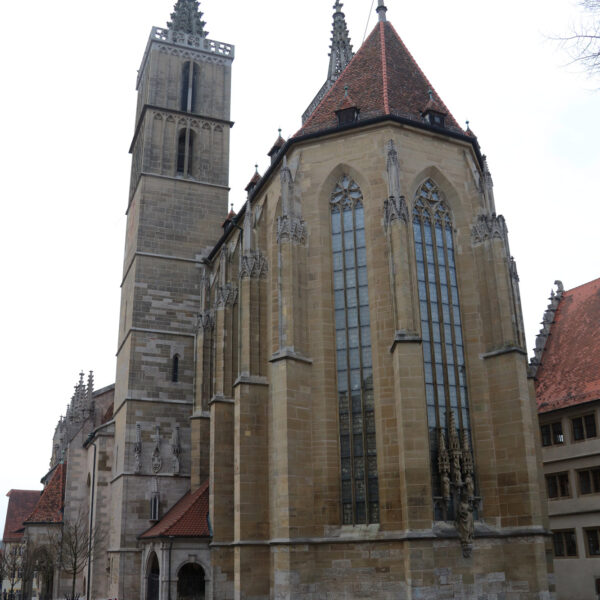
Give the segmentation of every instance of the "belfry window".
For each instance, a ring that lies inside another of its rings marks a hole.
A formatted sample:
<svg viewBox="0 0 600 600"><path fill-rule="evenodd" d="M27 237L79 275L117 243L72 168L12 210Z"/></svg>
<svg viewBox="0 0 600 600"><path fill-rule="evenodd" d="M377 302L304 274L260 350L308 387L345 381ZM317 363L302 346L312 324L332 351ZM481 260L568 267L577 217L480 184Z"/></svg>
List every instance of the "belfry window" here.
<svg viewBox="0 0 600 600"><path fill-rule="evenodd" d="M451 518L456 496L449 493L451 477L453 490L459 494L465 493L463 482L469 474L469 496L473 496L473 472L469 412L467 396L466 371L455 259L452 221L450 212L439 189L430 178L421 185L416 194L413 217L423 348L426 397L434 495L441 501L436 503L436 519Z"/></svg>
<svg viewBox="0 0 600 600"><path fill-rule="evenodd" d="M180 105L180 110L187 112L195 112L196 108L199 83L199 67L195 62L187 61L182 67Z"/></svg>
<svg viewBox="0 0 600 600"><path fill-rule="evenodd" d="M194 135L194 133L190 128L185 128L180 131L178 138L177 165L177 174L186 176L191 174L193 170Z"/></svg>
<svg viewBox="0 0 600 600"><path fill-rule="evenodd" d="M358 185L349 176L344 176L337 184L331 197L331 212L335 322L336 329L337 379L341 465L341 488L342 520L345 525L379 523L378 471L377 466L369 304L366 263L364 212L362 193Z"/></svg>

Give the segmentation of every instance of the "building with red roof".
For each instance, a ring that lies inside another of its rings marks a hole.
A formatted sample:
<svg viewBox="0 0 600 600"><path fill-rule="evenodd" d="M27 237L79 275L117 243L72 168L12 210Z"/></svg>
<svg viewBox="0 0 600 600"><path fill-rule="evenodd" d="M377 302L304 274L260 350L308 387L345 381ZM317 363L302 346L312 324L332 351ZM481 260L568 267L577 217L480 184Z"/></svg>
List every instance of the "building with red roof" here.
<svg viewBox="0 0 600 600"><path fill-rule="evenodd" d="M390 22L384 0L378 0L376 25L355 53L340 0L335 1L327 76L291 139L277 135L265 173L255 172L246 189L247 201L237 213L228 207L232 45L207 39L198 0L177 0L168 26L152 29L137 77L138 107L135 118L115 386L101 394L81 377L66 414L56 429L46 490L26 524L26 532L41 534L41 527L65 528L81 515L108 534L74 583L90 597L126 600L244 600L338 598L458 598L542 600L553 594L546 556L548 521L542 496L536 413L528 373L517 269L509 248L506 222L497 214L492 178L475 134L461 128ZM53 580L55 597L66 590L64 572Z"/></svg>
<svg viewBox="0 0 600 600"><path fill-rule="evenodd" d="M569 290L564 290L561 282L556 282L557 290L552 292L548 308L543 317L542 329L536 341L535 357L531 360L531 374L534 378L540 427L545 480L547 489L550 523L553 533L557 597L561 600L586 600L600 593L600 571L598 567L600 559L600 278Z"/></svg>

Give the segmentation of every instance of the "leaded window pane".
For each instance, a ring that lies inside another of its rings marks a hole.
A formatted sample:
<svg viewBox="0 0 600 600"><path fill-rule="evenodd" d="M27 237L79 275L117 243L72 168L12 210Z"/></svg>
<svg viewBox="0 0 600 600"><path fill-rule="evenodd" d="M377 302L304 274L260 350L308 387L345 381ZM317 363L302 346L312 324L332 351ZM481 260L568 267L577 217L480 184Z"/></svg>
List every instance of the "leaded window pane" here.
<svg viewBox="0 0 600 600"><path fill-rule="evenodd" d="M379 520L377 465L372 372L370 321L363 205L360 187L349 177L344 175L336 185L331 197L332 220L333 275L338 379L342 498L342 518L344 524L373 523ZM350 404L346 391L351 389ZM365 455L369 457L365 470Z"/></svg>
<svg viewBox="0 0 600 600"><path fill-rule="evenodd" d="M442 194L432 180L428 179L416 193L412 222L414 235L420 309L427 410L430 441L432 472L432 484L435 495L439 494L440 482L437 466L439 430L447 428L451 411L455 411L456 427L470 439L469 413L464 370L464 354L453 240L452 219ZM453 518L453 507L443 516L436 502L436 518Z"/></svg>

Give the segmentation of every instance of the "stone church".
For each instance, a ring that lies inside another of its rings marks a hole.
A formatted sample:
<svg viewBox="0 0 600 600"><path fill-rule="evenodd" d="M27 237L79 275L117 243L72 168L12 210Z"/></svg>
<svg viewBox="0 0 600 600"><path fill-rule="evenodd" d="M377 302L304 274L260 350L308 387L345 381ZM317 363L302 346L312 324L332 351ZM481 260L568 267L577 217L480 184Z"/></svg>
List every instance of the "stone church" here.
<svg viewBox="0 0 600 600"><path fill-rule="evenodd" d="M83 442L89 456L81 473L87 476L90 519L109 531L105 551L94 554L87 583L92 598L241 600L346 598L395 599L455 598L545 600L553 597L537 420L527 362L517 271L510 253L505 221L496 211L491 174L474 132L460 127L394 29L383 0L378 0L376 26L355 53L339 0L335 2L328 77L303 116L299 132L272 145L270 168L249 180L247 202L237 215L228 211L228 187L232 45L207 39L197 0L178 0L167 28L153 28L140 66L124 261L114 407Z"/></svg>

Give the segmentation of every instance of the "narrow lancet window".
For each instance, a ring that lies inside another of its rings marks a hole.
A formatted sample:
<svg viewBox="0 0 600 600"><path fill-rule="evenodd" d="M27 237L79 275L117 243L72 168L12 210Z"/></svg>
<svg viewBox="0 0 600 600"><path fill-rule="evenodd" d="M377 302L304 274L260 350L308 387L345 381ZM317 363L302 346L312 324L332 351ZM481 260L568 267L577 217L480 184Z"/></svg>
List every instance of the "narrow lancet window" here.
<svg viewBox="0 0 600 600"><path fill-rule="evenodd" d="M177 158L177 174L185 176L190 174L193 170L194 135L193 131L187 128L181 130L178 137Z"/></svg>
<svg viewBox="0 0 600 600"><path fill-rule="evenodd" d="M176 354L173 358L172 360L172 364L171 381L174 382L178 382L179 380L179 355Z"/></svg>
<svg viewBox="0 0 600 600"><path fill-rule="evenodd" d="M375 523L379 522L378 476L376 447L369 300L367 278L364 213L362 193L358 186L349 176L344 176L337 184L331 197L331 212L334 297L337 363L337 379L341 465L341 487L342 521L345 525Z"/></svg>
<svg viewBox="0 0 600 600"><path fill-rule="evenodd" d="M413 217L423 348L427 408L436 519L441 520L453 518L455 506L464 494L472 504L474 491L469 412L467 394L464 350L454 250L452 218L441 192L432 180L428 179L421 185L416 194Z"/></svg>

